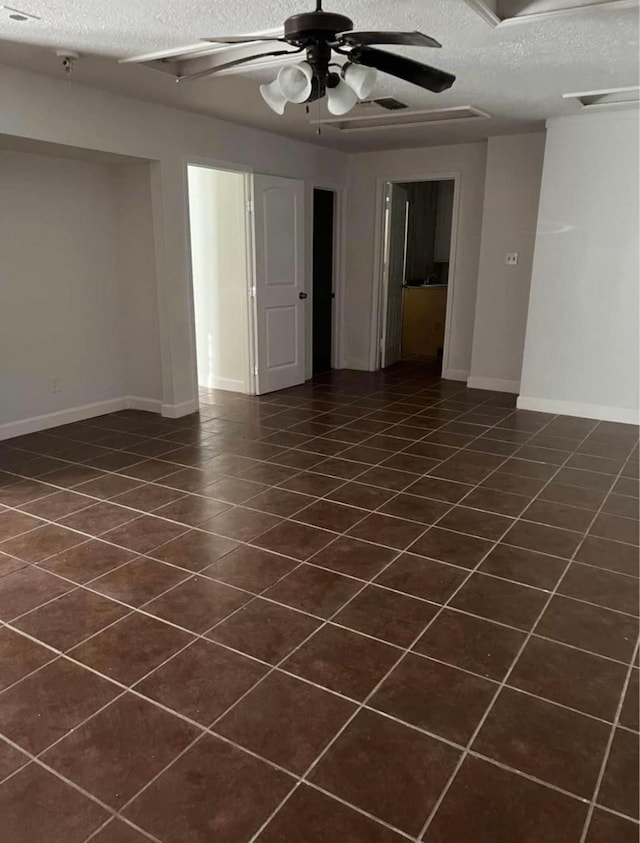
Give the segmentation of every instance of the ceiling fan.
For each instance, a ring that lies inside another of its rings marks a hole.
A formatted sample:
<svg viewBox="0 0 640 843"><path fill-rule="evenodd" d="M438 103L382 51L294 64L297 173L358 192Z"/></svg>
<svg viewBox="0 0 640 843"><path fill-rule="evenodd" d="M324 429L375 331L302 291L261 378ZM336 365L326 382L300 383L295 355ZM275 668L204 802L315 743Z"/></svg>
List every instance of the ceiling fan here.
<svg viewBox="0 0 640 843"><path fill-rule="evenodd" d="M285 22L283 32L273 36L267 34L204 38L205 46L127 59L123 62L151 62L157 67L159 62L174 64L178 82L201 79L261 58L305 53L305 58L299 64L283 66L274 81L259 88L269 108L282 115L287 103L311 103L326 96L328 109L334 115L346 114L359 100L368 97L372 91L379 71L437 93L449 89L455 80L454 75L414 60L378 49L371 45L394 45L438 48L442 45L433 38L420 32L353 31L353 21L343 15L322 10L322 0L317 0L315 10L290 16ZM266 45L270 42L286 44L290 49L272 49L192 71L193 61L211 53L211 47L223 45L247 45L254 42ZM333 52L348 60L342 64L332 61Z"/></svg>

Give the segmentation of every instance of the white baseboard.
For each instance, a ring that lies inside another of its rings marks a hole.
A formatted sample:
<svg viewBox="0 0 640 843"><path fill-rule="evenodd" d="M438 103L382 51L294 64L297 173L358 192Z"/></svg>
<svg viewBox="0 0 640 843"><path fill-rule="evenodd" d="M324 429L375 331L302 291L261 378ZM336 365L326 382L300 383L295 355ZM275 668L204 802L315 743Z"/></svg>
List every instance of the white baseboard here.
<svg viewBox="0 0 640 843"><path fill-rule="evenodd" d="M34 432L52 428L129 408L129 396L121 397L70 408L42 415L31 417L0 425L0 440L3 440Z"/></svg>
<svg viewBox="0 0 640 843"><path fill-rule="evenodd" d="M451 369L443 369L442 374L442 378L450 380L467 382L469 376L469 372L462 370Z"/></svg>
<svg viewBox="0 0 640 843"><path fill-rule="evenodd" d="M344 360L344 365L342 368L359 371L370 371L369 359L348 358Z"/></svg>
<svg viewBox="0 0 640 843"><path fill-rule="evenodd" d="M164 406L160 400L134 396L122 396L114 399L69 408L51 413L27 418L0 425L0 441L18 436L49 429L79 421L82 421L102 415L129 409L133 409L160 414ZM180 412L173 417L178 417L186 413ZM189 402L197 407L197 402Z"/></svg>
<svg viewBox="0 0 640 843"><path fill-rule="evenodd" d="M162 401L158 399L153 399L136 396L128 396L128 408L143 411L160 414L162 410Z"/></svg>
<svg viewBox="0 0 640 843"><path fill-rule="evenodd" d="M468 378L467 384L468 388L518 394L520 390L520 381L492 378L472 375Z"/></svg>
<svg viewBox="0 0 640 843"><path fill-rule="evenodd" d="M639 424L639 413L638 409L624 408L596 404L521 396L517 400L517 408L534 411L608 421L632 424Z"/></svg>
<svg viewBox="0 0 640 843"><path fill-rule="evenodd" d="M162 404L161 409L162 416L168 418L178 418L197 412L199 408L199 403L197 399L194 399L176 404Z"/></svg>
<svg viewBox="0 0 640 843"><path fill-rule="evenodd" d="M214 377L207 383L206 388L223 390L228 391L244 393L245 391L245 384L243 380L218 377Z"/></svg>

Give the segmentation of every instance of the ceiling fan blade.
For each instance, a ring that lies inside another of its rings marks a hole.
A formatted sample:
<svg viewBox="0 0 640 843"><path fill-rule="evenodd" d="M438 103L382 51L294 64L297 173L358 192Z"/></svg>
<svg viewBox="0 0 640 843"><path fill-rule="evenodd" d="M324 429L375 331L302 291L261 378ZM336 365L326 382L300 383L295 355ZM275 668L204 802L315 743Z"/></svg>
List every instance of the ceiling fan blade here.
<svg viewBox="0 0 640 843"><path fill-rule="evenodd" d="M348 54L351 62L373 68L411 83L436 93L441 92L451 87L456 77L446 72L407 58L369 47L356 47Z"/></svg>
<svg viewBox="0 0 640 843"><path fill-rule="evenodd" d="M302 48L297 50L280 50L262 53L233 60L202 71L177 77L177 82L191 81L195 81L215 74L222 71L262 58L285 55L292 55L302 52Z"/></svg>
<svg viewBox="0 0 640 843"><path fill-rule="evenodd" d="M340 33L337 37L341 44L352 46L364 46L382 44L438 48L442 46L436 39L417 31L404 32L351 31Z"/></svg>
<svg viewBox="0 0 640 843"><path fill-rule="evenodd" d="M118 60L120 64L133 63L142 63L152 61L178 59L208 55L220 49L219 45L199 43L195 45L144 54Z"/></svg>
<svg viewBox="0 0 640 843"><path fill-rule="evenodd" d="M206 42L224 44L239 44L255 42L276 41L283 41L284 32L281 31L262 34L240 36L212 37L202 38L201 40Z"/></svg>

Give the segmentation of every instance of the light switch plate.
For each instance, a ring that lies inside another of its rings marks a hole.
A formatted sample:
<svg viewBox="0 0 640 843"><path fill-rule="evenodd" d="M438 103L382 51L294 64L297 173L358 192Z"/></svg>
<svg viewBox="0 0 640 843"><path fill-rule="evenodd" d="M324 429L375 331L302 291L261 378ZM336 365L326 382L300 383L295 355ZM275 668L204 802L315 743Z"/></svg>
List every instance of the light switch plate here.
<svg viewBox="0 0 640 843"><path fill-rule="evenodd" d="M505 263L508 265L517 265L518 261L519 253L506 253Z"/></svg>

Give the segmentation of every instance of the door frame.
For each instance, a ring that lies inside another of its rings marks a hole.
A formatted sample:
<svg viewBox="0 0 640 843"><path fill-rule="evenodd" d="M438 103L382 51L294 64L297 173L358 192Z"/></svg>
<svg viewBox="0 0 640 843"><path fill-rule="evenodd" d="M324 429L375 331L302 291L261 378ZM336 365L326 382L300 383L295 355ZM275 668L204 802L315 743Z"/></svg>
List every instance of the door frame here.
<svg viewBox="0 0 640 843"><path fill-rule="evenodd" d="M389 309L389 284L391 244L391 214L393 198L393 182L386 182L384 187L383 208L384 221L383 226L382 261L381 299L380 308L380 336L379 345L380 357L379 368L385 368L388 345ZM409 199L405 203L405 209L403 253L403 286L406 279L407 251L409 220ZM402 335L402 328L404 308L404 296L402 295L400 310L400 332ZM389 208L389 215L387 215L387 197ZM386 263L384 260L385 252L387 259Z"/></svg>
<svg viewBox="0 0 640 843"><path fill-rule="evenodd" d="M216 158L189 155L182 157L182 173L185 200L184 230L187 248L187 266L190 280L189 293L191 378L196 409L199 404L199 393L195 328L195 318L188 190L188 165L245 174L245 196L248 218L247 230L248 268L247 288L248 328L248 351L249 369L247 394L256 395L256 362L255 319L250 301L252 289L255 284L255 252L253 239L254 231L249 209L252 197L252 176L258 172L254 166ZM307 195L305 211L307 218L305 236L306 250L305 269L308 288L312 286L313 188L328 190L334 193L334 291L336 296L333 316L332 337L332 367L338 369L345 368L344 349L344 279L346 275L346 218L347 189L344 184L303 178ZM307 289L308 297L305 318L306 333L305 362L305 377L308 381L312 376L312 311L313 297L312 290ZM275 172L269 174L289 178L298 178L294 175Z"/></svg>
<svg viewBox="0 0 640 843"><path fill-rule="evenodd" d="M457 237L459 220L461 185L462 180L460 171L449 171L405 176L379 177L376 182L376 200L374 250L374 270L371 313L369 369L373 371L380 370L382 354L381 339L384 335L384 326L382 321L386 313L386 303L385 298L387 291L384 283L385 217L385 200L388 184L401 184L415 182L446 181L454 181L454 191L449 271L442 366L443 373L447 370L450 352L454 297L456 292Z"/></svg>
<svg viewBox="0 0 640 843"><path fill-rule="evenodd" d="M195 401L199 407L199 393L195 313L190 216L191 211L188 184L188 167L194 167L244 174L245 230L246 268L246 295L243 302L242 315L242 328L244 336L243 349L244 391L237 395L246 394L254 395L256 391L255 364L255 345L253 337L252 310L250 303L251 290L254 284L254 261L253 236L249 208L250 193L248 187L253 170L245 166L231 162L196 156L190 156L183 159L183 168L185 191L187 201L186 210L186 228L188 269L190 278L189 291L189 304L191 327L191 351Z"/></svg>
<svg viewBox="0 0 640 843"><path fill-rule="evenodd" d="M311 224L309 230L311 239L308 266L309 277L308 292L310 304L307 311L307 357L305 370L307 379L312 378L313 352L313 235L314 230L313 193L316 189L328 191L334 193L333 244L333 254L332 258L334 303L332 310L332 342L331 365L333 369L345 368L344 359L343 328L344 324L344 279L346 270L344 245L346 241L346 188L335 183L315 182L310 187L308 209Z"/></svg>

